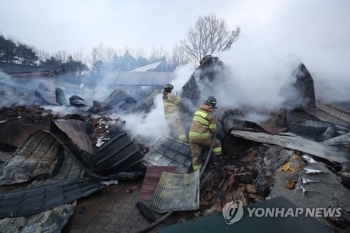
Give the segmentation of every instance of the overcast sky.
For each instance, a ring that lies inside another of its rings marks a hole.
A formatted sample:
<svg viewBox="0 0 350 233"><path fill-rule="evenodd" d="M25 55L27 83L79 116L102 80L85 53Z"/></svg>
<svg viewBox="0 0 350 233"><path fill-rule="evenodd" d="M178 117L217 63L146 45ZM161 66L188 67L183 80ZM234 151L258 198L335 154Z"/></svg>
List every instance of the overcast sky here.
<svg viewBox="0 0 350 233"><path fill-rule="evenodd" d="M169 52L174 45L184 38L189 26L193 25L199 16L213 13L220 18L227 20L230 29L234 29L239 25L242 29L243 35L253 34L262 37L270 38L278 36L287 43L305 38L312 42L317 37L326 44L333 39L345 42L349 42L350 1L346 0L211 0L131 0L125 1L116 0L0 0L0 32L4 35L14 37L25 43L52 53L62 50L72 53L76 52L79 48L83 48L85 53L89 53L93 47L101 44L122 50L126 46L136 53L141 47L148 53L153 47L158 48L162 47ZM348 28L344 33L340 31L332 32L333 27L344 27ZM266 33L271 34L267 37Z"/></svg>

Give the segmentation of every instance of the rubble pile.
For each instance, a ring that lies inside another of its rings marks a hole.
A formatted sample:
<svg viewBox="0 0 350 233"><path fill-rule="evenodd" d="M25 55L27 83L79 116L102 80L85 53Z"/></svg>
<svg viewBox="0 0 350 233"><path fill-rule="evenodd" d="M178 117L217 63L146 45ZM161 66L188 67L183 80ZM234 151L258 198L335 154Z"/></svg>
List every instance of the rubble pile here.
<svg viewBox="0 0 350 233"><path fill-rule="evenodd" d="M93 100L92 105L77 95L73 95L67 100L62 89L57 88L52 92L41 83L34 91L8 84L0 84L1 102L7 101L8 106L0 108L0 195L6 198L0 201L2 222L13 230L19 226L26 230L33 216L27 218L27 214L37 214L38 220L44 211L62 212L59 208L68 204L69 213L57 220L64 223L72 215L76 200L104 188L102 183L118 183L114 180L129 180L142 177L149 171L144 180L144 184L147 198L151 198L164 171L176 171L176 176L169 172L167 181L176 179L179 188L170 187L170 181L162 182L162 188L172 197L168 203L163 203L161 191L157 192L158 204L166 204L161 213L168 211L169 216L173 211L179 211L182 219L189 220L222 212L226 204L237 201L246 206L282 196L296 206L304 208L341 208L342 218L328 217L321 217L317 219L334 232L347 232L350 228L350 108L344 103L323 103L316 100L312 77L304 65L300 63L295 87L303 98L300 108L292 109L287 101L279 110L267 111L244 106L234 109L225 107L217 111L218 123L218 138L222 141L223 149L219 169L214 169L210 162L202 177L197 174L191 178L195 187L190 187L183 177L190 177L192 174L185 174L191 164L191 152L189 144L171 138L163 137L151 148L146 148L130 137L124 129L125 120L121 118L122 114L137 114L142 118L154 108L154 100L160 91L154 91L138 102L122 90L116 89L103 101ZM183 87L181 112L187 130L194 110L192 106L197 106L203 93L211 92L213 87L207 84L224 77L220 74L225 65L216 57L206 56L201 62L199 67ZM29 202L32 194L39 191L45 194L37 197L38 201L43 201L47 204L41 209L20 211L21 207L18 203ZM181 203L194 208L176 209L180 187L184 190L193 190L193 199L199 202L199 207L187 199L188 203ZM58 113L50 109L51 106L74 109L74 113L66 114ZM257 122L245 119L251 113L263 115L266 120ZM15 196L20 198L10 203L17 211L12 217L9 205L5 201ZM45 229L61 230L64 224L53 226L46 222ZM203 151L202 158L204 162L209 151ZM10 101L9 93L17 97ZM12 221L14 216L25 218ZM63 193L63 198L56 196L56 193ZM206 85L206 91L199 88ZM7 189L11 185L11 194Z"/></svg>

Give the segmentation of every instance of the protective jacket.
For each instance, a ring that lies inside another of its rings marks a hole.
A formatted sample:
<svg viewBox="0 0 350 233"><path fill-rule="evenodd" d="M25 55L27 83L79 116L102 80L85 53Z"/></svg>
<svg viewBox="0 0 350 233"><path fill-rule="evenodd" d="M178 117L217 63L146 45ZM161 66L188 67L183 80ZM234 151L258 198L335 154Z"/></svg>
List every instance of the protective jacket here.
<svg viewBox="0 0 350 233"><path fill-rule="evenodd" d="M163 96L164 112L165 118L167 122L170 129L170 133L174 128L176 130L178 137L179 140L184 141L186 142L187 140L184 127L182 122L178 113L180 101L180 99L175 95L165 91L163 91Z"/></svg>
<svg viewBox="0 0 350 233"><path fill-rule="evenodd" d="M189 134L189 138L198 139L206 139L211 138L211 134L214 134L217 128L216 119L216 117L214 113L215 109L214 107L205 104L201 104L199 109L194 113L194 115Z"/></svg>
<svg viewBox="0 0 350 233"><path fill-rule="evenodd" d="M178 108L180 101L180 99L175 95L165 91L163 91L163 96L164 112L165 118L168 118L176 116L178 112Z"/></svg>

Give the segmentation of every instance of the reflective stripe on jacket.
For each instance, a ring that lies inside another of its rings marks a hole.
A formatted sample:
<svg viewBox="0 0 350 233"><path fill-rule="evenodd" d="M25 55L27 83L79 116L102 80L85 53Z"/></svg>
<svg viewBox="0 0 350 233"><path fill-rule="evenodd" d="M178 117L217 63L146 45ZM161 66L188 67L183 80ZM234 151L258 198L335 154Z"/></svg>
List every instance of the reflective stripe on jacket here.
<svg viewBox="0 0 350 233"><path fill-rule="evenodd" d="M217 126L216 121L216 117L214 113L212 113L216 110L212 107L208 105L204 104L202 104L198 110L194 113L194 115L189 134L189 138L200 139L206 139L211 137L211 134L214 134L216 130Z"/></svg>
<svg viewBox="0 0 350 233"><path fill-rule="evenodd" d="M164 113L165 118L169 118L177 115L178 111L178 107L180 102L180 99L175 95L164 91L163 94Z"/></svg>

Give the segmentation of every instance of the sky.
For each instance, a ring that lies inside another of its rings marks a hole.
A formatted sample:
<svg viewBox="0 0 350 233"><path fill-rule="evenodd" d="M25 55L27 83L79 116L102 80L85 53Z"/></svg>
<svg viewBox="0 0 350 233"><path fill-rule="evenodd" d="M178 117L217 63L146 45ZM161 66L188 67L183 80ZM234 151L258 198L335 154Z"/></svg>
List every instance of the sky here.
<svg viewBox="0 0 350 233"><path fill-rule="evenodd" d="M229 29L233 30L239 25L245 33L261 26L274 19L280 7L287 3L283 0L219 0L215 1L201 0L192 0L188 1L180 0L173 1L155 0L132 0L128 1L114 0L32 0L0 0L0 32L4 35L16 38L25 43L52 53L62 50L73 53L82 48L87 53L100 44L124 50L125 46L135 52L142 48L149 53L151 49L163 47L167 51L171 51L174 45L184 38L190 26L194 24L200 15L214 14L219 18L227 20ZM298 9L294 9L297 15Z"/></svg>

